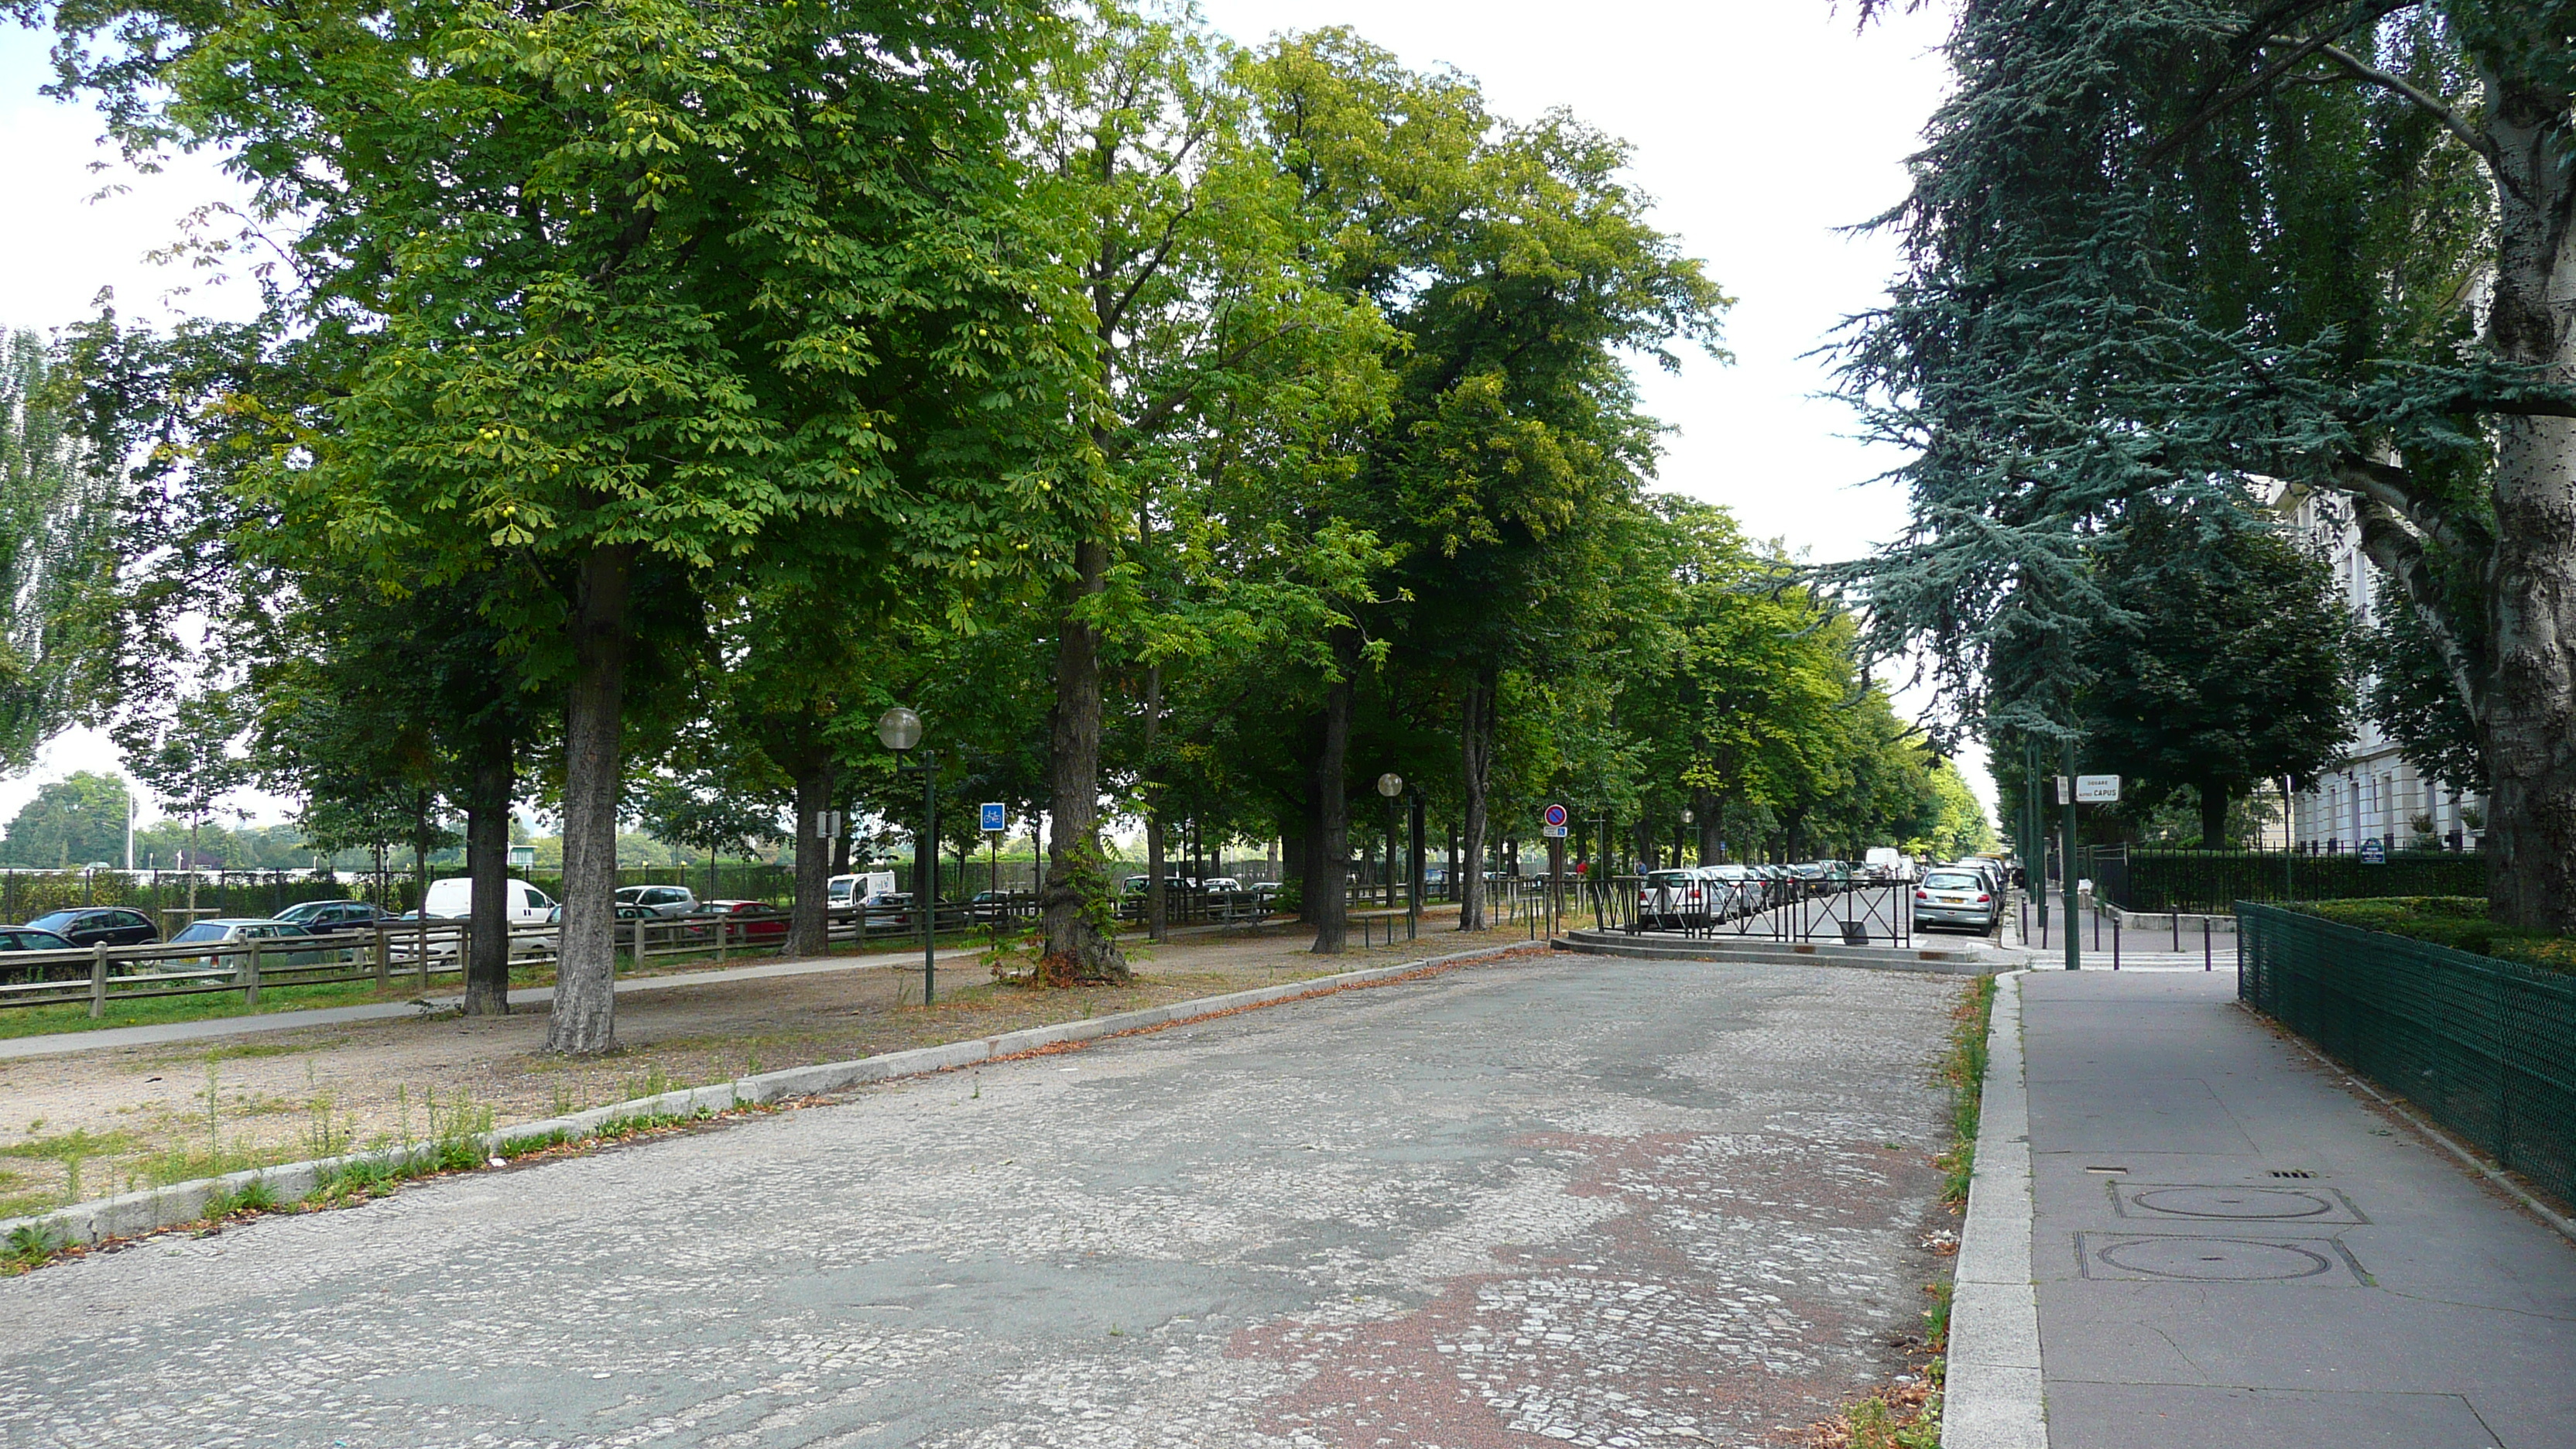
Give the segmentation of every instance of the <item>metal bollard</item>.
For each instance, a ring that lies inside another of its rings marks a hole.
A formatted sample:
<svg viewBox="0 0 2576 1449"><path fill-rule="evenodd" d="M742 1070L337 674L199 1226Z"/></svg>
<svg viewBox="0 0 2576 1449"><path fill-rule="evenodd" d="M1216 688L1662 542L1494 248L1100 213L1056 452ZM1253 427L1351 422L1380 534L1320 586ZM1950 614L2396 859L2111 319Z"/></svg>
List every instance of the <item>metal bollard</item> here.
<svg viewBox="0 0 2576 1449"><path fill-rule="evenodd" d="M2121 934L2121 920L2116 914L2112 920L2112 969L2116 972L2121 969L2120 962Z"/></svg>
<svg viewBox="0 0 2576 1449"><path fill-rule="evenodd" d="M2179 952L2180 948L2179 925L2179 913L2177 909L2172 915L2173 927L2174 951Z"/></svg>
<svg viewBox="0 0 2576 1449"><path fill-rule="evenodd" d="M2205 972L2213 970L2210 937L2211 933L2211 923L2205 918L2203 922L2204 944L2204 968Z"/></svg>

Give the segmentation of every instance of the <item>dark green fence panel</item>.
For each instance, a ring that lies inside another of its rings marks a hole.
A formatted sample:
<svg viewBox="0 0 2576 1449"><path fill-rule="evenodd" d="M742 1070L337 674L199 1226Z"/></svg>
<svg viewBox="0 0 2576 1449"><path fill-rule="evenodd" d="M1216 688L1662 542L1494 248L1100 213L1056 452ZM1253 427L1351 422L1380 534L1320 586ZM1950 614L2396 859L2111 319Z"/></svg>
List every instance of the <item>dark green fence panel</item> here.
<svg viewBox="0 0 2576 1449"><path fill-rule="evenodd" d="M2384 864L2366 865L2357 854L2316 855L2244 850L2178 850L2131 846L2091 847L2080 853L2080 871L2094 882L2103 898L2133 912L2225 912L2236 901L2273 902L2411 896L2485 896L2487 864L2480 854L2400 851L2389 854Z"/></svg>
<svg viewBox="0 0 2576 1449"><path fill-rule="evenodd" d="M2567 1201L2576 1198L2576 977L2333 922L2266 905L2239 902L2240 997L2395 1096L2402 1096L2448 1130Z"/></svg>

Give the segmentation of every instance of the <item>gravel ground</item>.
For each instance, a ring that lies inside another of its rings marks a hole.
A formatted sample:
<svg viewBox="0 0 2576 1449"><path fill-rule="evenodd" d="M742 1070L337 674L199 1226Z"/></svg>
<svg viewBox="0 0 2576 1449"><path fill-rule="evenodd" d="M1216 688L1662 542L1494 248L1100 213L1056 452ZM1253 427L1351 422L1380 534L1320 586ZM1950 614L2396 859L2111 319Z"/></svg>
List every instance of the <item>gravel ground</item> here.
<svg viewBox="0 0 2576 1449"><path fill-rule="evenodd" d="M1930 1073L1959 984L1898 973L1557 957L1475 967L983 1069L874 1087L845 1099L614 1150L438 1181L353 1210L265 1218L206 1238L164 1237L0 1282L0 1443L63 1445L468 1445L1405 1446L1794 1444L1845 1400L1902 1371L1933 1280L1942 1102Z"/></svg>
<svg viewBox="0 0 2576 1449"><path fill-rule="evenodd" d="M1312 935L1287 926L1247 935L1190 934L1157 948L1131 942L1139 977L1133 986L1062 991L996 987L982 968L944 963L937 1006L921 1007L917 958L896 956L822 975L758 978L619 994L618 1034L626 1049L613 1057L573 1063L543 1053L544 1005L501 1018L465 1019L451 1013L243 1035L232 1039L0 1060L0 1219L45 1210L65 1201L335 1153L353 1145L415 1139L432 1130L431 1113L508 1124L761 1071L856 1058L1375 965L1519 937L1432 930L1417 942L1320 958L1306 951Z"/></svg>

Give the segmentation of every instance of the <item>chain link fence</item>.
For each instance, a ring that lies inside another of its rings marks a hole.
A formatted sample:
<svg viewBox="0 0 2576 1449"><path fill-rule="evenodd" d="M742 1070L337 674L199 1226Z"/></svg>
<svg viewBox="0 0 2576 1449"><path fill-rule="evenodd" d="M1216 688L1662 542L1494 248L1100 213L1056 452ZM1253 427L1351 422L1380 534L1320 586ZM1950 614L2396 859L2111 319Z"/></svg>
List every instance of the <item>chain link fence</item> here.
<svg viewBox="0 0 2576 1449"><path fill-rule="evenodd" d="M2344 1066L2409 1101L2446 1129L2565 1201L2576 1200L2576 976L2353 927L2273 906L2239 903L2240 999L2311 1041Z"/></svg>

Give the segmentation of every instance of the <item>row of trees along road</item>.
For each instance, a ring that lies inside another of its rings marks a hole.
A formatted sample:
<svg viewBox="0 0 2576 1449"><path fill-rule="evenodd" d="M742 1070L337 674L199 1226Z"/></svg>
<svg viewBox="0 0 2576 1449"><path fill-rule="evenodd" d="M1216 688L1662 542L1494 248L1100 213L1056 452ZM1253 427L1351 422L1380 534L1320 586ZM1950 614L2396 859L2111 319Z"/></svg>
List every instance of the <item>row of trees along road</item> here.
<svg viewBox="0 0 2576 1449"><path fill-rule="evenodd" d="M704 849L763 832L772 801L793 805L796 950L823 942L823 810L914 820L920 787L873 738L876 715L899 700L924 715L947 797L1007 801L1050 824L1041 964L1054 981L1123 980L1099 831L1105 801L1146 821L1154 930L1175 821L1198 839L1283 838L1322 952L1341 949L1353 793L1388 768L1417 783L1468 865L1462 927L1484 925L1480 860L1495 816L1558 794L1654 855L1689 811L1705 850L1982 838L1974 801L1866 677L1856 629L1713 508L1647 492L1659 427L1639 412L1626 359L1714 355L1725 298L1621 181L1624 148L1568 116L1498 117L1462 76L1412 71L1345 30L1235 47L1188 20L996 3L306 7L24 0L20 15L56 26L61 92L97 98L130 151L215 147L255 194L241 231L189 244L262 256L263 316L151 332L104 312L66 338L88 449L120 482L115 582L79 604L63 696L171 760L166 799L238 769L304 799L315 842L410 840L423 857L461 815L478 916L467 1009L506 1008L498 908L511 802L541 798L563 816L565 921L549 1046L573 1054L613 1048L613 839L621 815ZM212 700L236 712L249 748L207 725Z"/></svg>
<svg viewBox="0 0 2576 1449"><path fill-rule="evenodd" d="M1913 531L1896 547L1845 576L1865 591L1878 643L1925 645L1960 712L1998 731L2061 740L2081 719L2088 639L2125 616L2103 556L2152 518L2171 544L2264 526L2261 508L2283 485L2339 499L2472 730L2489 804L2486 835L2494 913L2515 924L2576 929L2576 318L2564 304L2576 197L2576 3L2378 0L2342 5L2116 0L1967 0L1948 46L1956 92L1933 121L1910 198L1881 222L1909 254L1889 302L1846 337L1847 385L1877 434L1912 448ZM2428 727L2410 748L2464 765L2458 732Z"/></svg>

